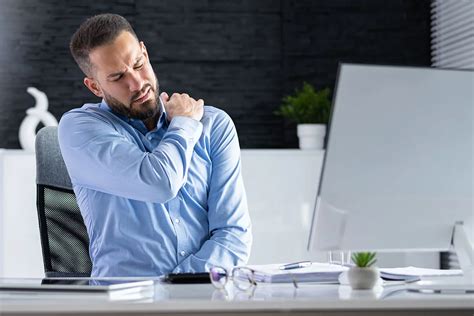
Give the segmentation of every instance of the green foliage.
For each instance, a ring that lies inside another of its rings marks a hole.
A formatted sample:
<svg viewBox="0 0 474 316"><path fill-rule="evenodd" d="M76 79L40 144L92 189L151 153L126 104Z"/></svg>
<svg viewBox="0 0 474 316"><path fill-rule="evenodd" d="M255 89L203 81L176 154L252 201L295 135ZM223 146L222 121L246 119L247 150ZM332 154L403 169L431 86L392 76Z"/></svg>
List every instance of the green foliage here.
<svg viewBox="0 0 474 316"><path fill-rule="evenodd" d="M357 253L353 253L351 258L355 265L362 268L367 267L371 267L374 263L375 265L376 259L375 260L376 253L374 252L355 252Z"/></svg>
<svg viewBox="0 0 474 316"><path fill-rule="evenodd" d="M314 87L305 81L301 90L297 89L294 95L290 95L283 98L283 103L275 113L299 124L309 123L314 124L328 124L331 106L330 95L330 89L328 88L319 91L315 91Z"/></svg>

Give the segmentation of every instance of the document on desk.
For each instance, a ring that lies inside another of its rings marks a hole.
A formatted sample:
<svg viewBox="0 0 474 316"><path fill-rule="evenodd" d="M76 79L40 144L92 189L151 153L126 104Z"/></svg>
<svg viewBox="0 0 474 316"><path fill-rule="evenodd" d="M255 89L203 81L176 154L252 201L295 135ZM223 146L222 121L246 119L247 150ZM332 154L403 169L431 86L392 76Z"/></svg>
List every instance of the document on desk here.
<svg viewBox="0 0 474 316"><path fill-rule="evenodd" d="M462 270L449 270L435 269L423 268L408 266L409 267L391 268L381 268L380 271L382 275L406 276L421 277L449 276L459 276L463 275Z"/></svg>
<svg viewBox="0 0 474 316"><path fill-rule="evenodd" d="M256 265L247 266L255 271L255 277L257 282L277 283L306 282L334 283L338 283L338 278L340 274L348 269L347 267L334 264L313 262L310 266L295 269L283 270L281 268L282 264Z"/></svg>

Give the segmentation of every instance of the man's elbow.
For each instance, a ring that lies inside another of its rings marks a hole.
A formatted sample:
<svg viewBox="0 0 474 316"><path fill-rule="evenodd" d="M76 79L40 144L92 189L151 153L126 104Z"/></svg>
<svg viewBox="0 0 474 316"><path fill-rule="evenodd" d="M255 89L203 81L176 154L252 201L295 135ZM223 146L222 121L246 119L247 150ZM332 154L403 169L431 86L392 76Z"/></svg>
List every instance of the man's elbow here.
<svg viewBox="0 0 474 316"><path fill-rule="evenodd" d="M239 252L238 261L238 265L245 265L248 263L251 253L253 238L252 232L250 228L246 228L244 232L241 237L242 246Z"/></svg>
<svg viewBox="0 0 474 316"><path fill-rule="evenodd" d="M173 199L177 196L179 192L182 187L182 183L177 182L172 182L166 187L162 187L156 186L150 187L150 191L151 195L149 196L150 200L150 202L163 204Z"/></svg>

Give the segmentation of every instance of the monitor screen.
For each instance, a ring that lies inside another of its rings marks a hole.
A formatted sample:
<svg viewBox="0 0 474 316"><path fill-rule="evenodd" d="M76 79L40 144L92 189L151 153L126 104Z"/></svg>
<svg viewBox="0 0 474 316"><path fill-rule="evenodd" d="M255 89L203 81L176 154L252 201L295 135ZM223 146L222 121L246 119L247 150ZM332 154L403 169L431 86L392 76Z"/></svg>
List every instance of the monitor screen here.
<svg viewBox="0 0 474 316"><path fill-rule="evenodd" d="M463 222L472 244L473 236L473 144L474 72L470 71L409 67L346 64L342 64L339 69L324 163L308 246L311 251L344 250L366 250L389 251L425 250L430 251L447 250L450 246L455 222Z"/></svg>

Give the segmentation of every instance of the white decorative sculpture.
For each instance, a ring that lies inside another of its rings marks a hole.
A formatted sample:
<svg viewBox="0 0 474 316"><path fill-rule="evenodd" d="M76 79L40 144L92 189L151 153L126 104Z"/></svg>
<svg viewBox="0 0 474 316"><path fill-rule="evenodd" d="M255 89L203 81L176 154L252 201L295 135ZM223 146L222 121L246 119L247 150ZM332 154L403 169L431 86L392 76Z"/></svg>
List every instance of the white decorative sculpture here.
<svg viewBox="0 0 474 316"><path fill-rule="evenodd" d="M30 108L26 110L27 116L23 120L20 126L19 133L19 138L20 144L23 149L27 151L34 152L35 148L36 128L40 122L45 126L57 126L58 124L57 120L52 114L48 112L48 100L47 95L43 92L33 87L28 87L26 91L34 97L36 102L35 107Z"/></svg>

